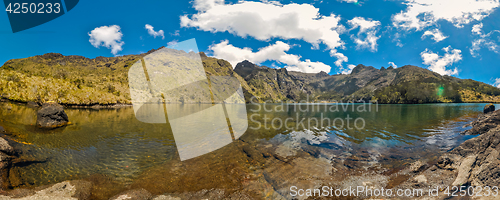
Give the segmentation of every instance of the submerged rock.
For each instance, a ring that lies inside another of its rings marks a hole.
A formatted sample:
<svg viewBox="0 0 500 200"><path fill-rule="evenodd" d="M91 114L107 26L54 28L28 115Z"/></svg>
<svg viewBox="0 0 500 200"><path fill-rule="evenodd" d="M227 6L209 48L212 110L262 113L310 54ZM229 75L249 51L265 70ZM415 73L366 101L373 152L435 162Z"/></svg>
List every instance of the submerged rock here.
<svg viewBox="0 0 500 200"><path fill-rule="evenodd" d="M494 105L490 103L491 104L489 104L485 106L483 111L484 113L485 114L495 111L495 107Z"/></svg>
<svg viewBox="0 0 500 200"><path fill-rule="evenodd" d="M90 198L92 186L91 182L79 180L72 181L66 181L59 183L53 185L40 190L18 189L12 191L8 193L8 196L0 196L0 199L18 199L47 200L51 199L70 200L85 200Z"/></svg>
<svg viewBox="0 0 500 200"><path fill-rule="evenodd" d="M33 107L33 108L41 106L38 104L38 103L30 101L28 101L27 104L28 107Z"/></svg>
<svg viewBox="0 0 500 200"><path fill-rule="evenodd" d="M36 120L37 127L42 128L55 128L64 126L68 124L69 122L68 117L64 110L63 106L60 105L56 103L45 103L41 109L37 112L37 122Z"/></svg>

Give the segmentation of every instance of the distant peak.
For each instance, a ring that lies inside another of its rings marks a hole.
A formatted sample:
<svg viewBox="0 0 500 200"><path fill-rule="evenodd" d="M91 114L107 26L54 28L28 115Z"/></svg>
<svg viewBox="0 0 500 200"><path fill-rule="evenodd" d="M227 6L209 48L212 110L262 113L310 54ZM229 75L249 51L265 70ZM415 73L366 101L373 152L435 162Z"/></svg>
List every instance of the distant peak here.
<svg viewBox="0 0 500 200"><path fill-rule="evenodd" d="M351 74L356 74L367 69L377 69L371 66L366 66L362 64L358 64L352 71Z"/></svg>

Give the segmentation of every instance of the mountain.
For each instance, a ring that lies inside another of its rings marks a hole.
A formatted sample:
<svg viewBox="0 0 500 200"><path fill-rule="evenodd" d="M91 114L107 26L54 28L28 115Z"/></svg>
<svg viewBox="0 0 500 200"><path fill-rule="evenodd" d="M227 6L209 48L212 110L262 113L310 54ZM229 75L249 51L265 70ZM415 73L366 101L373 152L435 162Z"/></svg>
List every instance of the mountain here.
<svg viewBox="0 0 500 200"><path fill-rule="evenodd" d="M424 103L455 102L500 102L500 89L487 84L469 79L465 80L449 76L442 76L436 73L420 67L408 65L396 69L391 67L378 69L371 66L357 65L349 75L329 75L323 72L312 74L297 72L288 72L285 68L275 69L256 65L246 60L236 65L234 71L244 78L256 96L263 100L284 101L288 100L299 101L303 100L314 101L365 101L375 100L381 103Z"/></svg>
<svg viewBox="0 0 500 200"><path fill-rule="evenodd" d="M343 101L376 100L380 103L420 103L443 102L500 102L500 89L493 86L472 80L465 80L447 76L442 76L429 70L414 66L406 66L395 69L391 67L379 69L369 66L359 65L353 69L351 74L329 75L325 72L315 73L305 73L290 71L284 68L277 69L256 65L248 61L244 61L236 65L234 70L230 63L224 60L206 56L202 51L200 54L207 76L233 76L241 82L246 101L262 102L267 101L277 102L284 101ZM80 56L65 56L61 54L52 53L26 58L8 60L0 69L0 96L15 101L25 102L32 101L37 102L54 101L68 105L88 105L131 104L128 83L128 71L132 65L145 56L157 50L157 48L143 54L114 57L99 57L91 59ZM183 55L179 61L192 58L195 54L178 51L178 55Z"/></svg>

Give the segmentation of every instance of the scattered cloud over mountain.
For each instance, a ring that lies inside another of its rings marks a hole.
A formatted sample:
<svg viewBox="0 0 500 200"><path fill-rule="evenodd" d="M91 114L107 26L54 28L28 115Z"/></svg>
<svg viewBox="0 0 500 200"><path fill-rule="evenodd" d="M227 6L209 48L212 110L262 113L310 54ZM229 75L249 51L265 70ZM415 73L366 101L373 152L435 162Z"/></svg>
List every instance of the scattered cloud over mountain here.
<svg viewBox="0 0 500 200"><path fill-rule="evenodd" d="M155 31L154 32L154 27L148 24L146 24L145 27L145 29L147 29L149 35L154 36L154 38L161 36L163 40L165 38L164 33L164 31L163 30Z"/></svg>
<svg viewBox="0 0 500 200"><path fill-rule="evenodd" d="M500 6L500 2L497 0L480 0L482 1L474 0L428 0L406 0L407 9L397 14L393 15L392 19L394 26L408 30L411 29L421 30L426 27L432 26L439 20L446 20L458 27L463 27L464 24L468 24L473 21L479 21L493 12L494 9Z"/></svg>
<svg viewBox="0 0 500 200"><path fill-rule="evenodd" d="M356 66L351 64L346 67L347 68L342 68L342 71L339 73L344 74L350 74L352 71Z"/></svg>
<svg viewBox="0 0 500 200"><path fill-rule="evenodd" d="M342 67L343 62L347 62L348 61L348 57L346 56L342 53L337 52L336 50L332 50L331 52L330 50L330 56L337 58L336 62L335 60L335 65L339 67Z"/></svg>
<svg viewBox="0 0 500 200"><path fill-rule="evenodd" d="M472 45L470 49L469 49L472 56L476 57L480 56L478 52L483 46L496 53L499 53L500 48L499 46L495 41L491 39L491 35L494 33L500 33L500 31L498 30L494 30L488 33L489 34L484 34L482 29L483 27L483 23L479 23L474 25L471 30L472 34L476 36L476 38L472 41ZM500 42L500 37L499 40Z"/></svg>
<svg viewBox="0 0 500 200"><path fill-rule="evenodd" d="M318 49L320 44L325 44L328 50L335 51L336 48L341 48L345 45L338 35L346 28L339 23L341 19L338 15L331 14L328 16L324 16L319 13L319 9L310 4L288 4L284 5L271 1L260 2L242 1L232 4L225 4L223 0L194 0L194 8L199 12L191 16L185 15L181 16L181 27L194 27L204 31L217 32L228 32L241 37L252 37L258 40L266 41L274 38L303 40L311 44L313 48Z"/></svg>
<svg viewBox="0 0 500 200"><path fill-rule="evenodd" d="M495 84L494 82L493 86L500 88L500 78L496 78L495 80Z"/></svg>
<svg viewBox="0 0 500 200"><path fill-rule="evenodd" d="M308 59L301 61L301 57L298 55L289 54L285 53L292 47L284 42L279 41L266 47L261 48L256 52L249 48L239 48L229 44L228 39L217 44L211 45L209 48L209 50L213 51L214 56L219 58L223 58L229 62L230 62L233 67L238 63L244 60L247 60L254 63L259 64L266 61L276 61L285 64L287 69L291 71L299 71L307 73L317 73L323 71L329 74L331 67L321 62L313 62Z"/></svg>
<svg viewBox="0 0 500 200"><path fill-rule="evenodd" d="M435 28L437 29L429 30L425 31L423 35L422 34L422 39L426 38L427 36L431 36L434 41L439 42L447 38L448 38L448 36L444 36L442 32L439 29Z"/></svg>
<svg viewBox="0 0 500 200"><path fill-rule="evenodd" d="M458 70L456 67L453 69L447 69L447 66L451 66L452 64L462 60L461 50L457 49L453 49L449 46L442 49L446 53L442 56L440 56L436 53L434 53L428 49L421 53L421 56L423 60L423 64L428 65L428 69L434 72L438 73L442 75L458 75Z"/></svg>
<svg viewBox="0 0 500 200"><path fill-rule="evenodd" d="M90 37L89 41L94 47L98 48L101 46L111 49L111 53L115 55L116 56L118 52L122 50L122 46L124 45L124 41L121 41L123 35L120 29L121 29L120 26L116 25L111 25L113 26L104 26L98 27L93 30L89 33L88 34Z"/></svg>
<svg viewBox="0 0 500 200"><path fill-rule="evenodd" d="M395 68L399 67L393 62L388 62L389 65L394 67Z"/></svg>
<svg viewBox="0 0 500 200"><path fill-rule="evenodd" d="M372 51L376 51L377 49L377 41L380 37L376 35L377 31L377 27L381 25L382 24L378 21L372 20L368 20L362 17L356 17L348 21L351 27L350 31L351 30L359 28L359 31L355 37L354 34L351 38L353 39L356 44L358 49L362 49L364 48L369 49Z"/></svg>

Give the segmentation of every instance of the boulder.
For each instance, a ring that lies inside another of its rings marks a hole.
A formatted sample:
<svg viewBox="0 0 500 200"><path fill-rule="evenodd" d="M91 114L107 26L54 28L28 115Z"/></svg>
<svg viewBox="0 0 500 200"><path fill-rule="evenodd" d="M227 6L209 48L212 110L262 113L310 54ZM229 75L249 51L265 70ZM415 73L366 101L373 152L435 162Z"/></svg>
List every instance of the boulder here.
<svg viewBox="0 0 500 200"><path fill-rule="evenodd" d="M6 132L4 128L1 126L0 127L0 133L2 133L2 134Z"/></svg>
<svg viewBox="0 0 500 200"><path fill-rule="evenodd" d="M489 104L485 106L483 111L484 113L485 114L495 111L495 107L494 105L490 103L491 104Z"/></svg>
<svg viewBox="0 0 500 200"><path fill-rule="evenodd" d="M147 190L140 188L141 189L136 189L127 191L119 194L109 199L112 200L125 200L123 199L132 200L148 200L152 198L152 194L147 191Z"/></svg>
<svg viewBox="0 0 500 200"><path fill-rule="evenodd" d="M64 126L68 124L69 122L68 117L64 110L63 106L60 105L56 103L45 103L39 111L38 109L37 115L37 119L36 123L37 127L42 128L56 128Z"/></svg>

